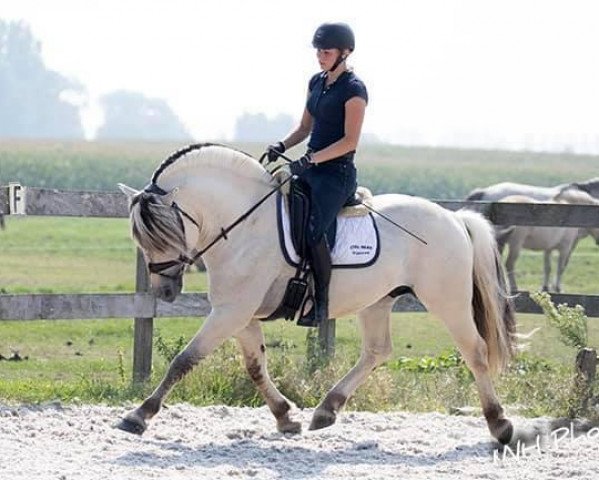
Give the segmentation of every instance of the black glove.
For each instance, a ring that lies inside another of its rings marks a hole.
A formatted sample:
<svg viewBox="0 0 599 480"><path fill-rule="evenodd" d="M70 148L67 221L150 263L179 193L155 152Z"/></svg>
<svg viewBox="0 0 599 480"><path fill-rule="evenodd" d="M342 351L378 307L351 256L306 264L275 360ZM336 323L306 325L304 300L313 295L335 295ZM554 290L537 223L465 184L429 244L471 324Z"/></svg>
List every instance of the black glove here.
<svg viewBox="0 0 599 480"><path fill-rule="evenodd" d="M296 176L300 176L309 168L313 165L312 161L312 155L308 153L297 160L290 162L289 166L291 173Z"/></svg>
<svg viewBox="0 0 599 480"><path fill-rule="evenodd" d="M267 148L268 156L267 154L268 161L269 163L276 162L278 158L280 153L284 153L286 149L285 146L282 141L277 142L277 143L269 145Z"/></svg>

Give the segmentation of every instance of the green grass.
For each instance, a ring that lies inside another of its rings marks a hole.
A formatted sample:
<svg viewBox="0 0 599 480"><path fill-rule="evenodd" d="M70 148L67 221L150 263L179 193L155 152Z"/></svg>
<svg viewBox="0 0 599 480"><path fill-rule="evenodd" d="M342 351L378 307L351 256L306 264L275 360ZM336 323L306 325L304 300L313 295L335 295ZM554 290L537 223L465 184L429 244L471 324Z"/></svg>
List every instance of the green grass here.
<svg viewBox="0 0 599 480"><path fill-rule="evenodd" d="M0 362L0 398L10 402L40 402L58 398L66 402L95 402L120 403L124 401L141 399L150 388L131 388L132 321L127 319L103 320L10 322L0 322L0 352L7 357L12 347L30 359L20 362ZM460 367L440 369L429 374L395 368L394 364L403 357L439 356L451 350L453 345L444 328L440 328L438 321L425 313L393 315L394 354L387 367L378 368L367 386L361 389L349 408L381 410L399 408L421 411L439 410L446 411L452 407L478 403L476 391L468 374ZM356 320L352 317L337 321L337 346L335 360L328 366L311 373L305 358L306 330L284 321L265 324L265 330L271 375L284 393L301 406L314 406L322 396L355 362L359 354ZM551 414L560 408L565 412L564 400L556 403L555 398L563 398L569 388L574 351L560 344L555 331L547 326L541 316L519 315L522 332L537 326L543 327L531 343L530 350L519 364L499 381L499 390L508 403L529 405L531 414ZM218 403L260 405L261 401L243 369L240 357L233 342L229 341L203 363L173 392L170 401L186 401L200 405ZM182 337L189 340L203 320L190 318L155 319L155 336L172 341ZM167 361L154 348L153 386L165 372ZM537 365L541 360L549 366L547 371L521 372L517 367L523 362ZM591 343L599 340L599 325L591 323ZM532 392L541 399L530 400Z"/></svg>
<svg viewBox="0 0 599 480"><path fill-rule="evenodd" d="M38 217L9 217L6 221L7 229L0 233L0 293L83 293L106 292L135 292L135 247L129 235L128 219L117 219ZM202 275L190 276L187 285L188 291L206 291L206 276Z"/></svg>
<svg viewBox="0 0 599 480"><path fill-rule="evenodd" d="M0 355L9 356L13 348L29 359L21 362L0 361L0 402L40 402L57 398L67 402L119 402L141 399L150 388L131 387L132 319L93 320L13 322L0 320ZM10 218L5 231L0 231L0 293L134 292L135 251L125 219L84 219L36 217ZM360 150L359 161L362 182L379 191L397 191L437 198L462 198L471 188L503 180L515 180L547 185L595 176L598 158L566 155L371 146ZM366 386L359 390L349 408L374 409L444 410L466 404L478 405L478 398L471 378L459 364L424 373L399 366L426 363L436 365L452 355L453 342L438 321L425 313L402 313L393 315L394 356L386 366L376 370ZM113 190L119 180L141 188L160 161L175 149L175 145L155 144L7 143L0 144L0 183L17 180L25 185L84 190ZM525 413L556 415L567 411L575 351L561 344L556 331L539 315L518 315L519 329L524 332L542 326L531 342L530 349L498 383L498 390L504 402L529 406ZM329 365L312 372L306 361L306 330L282 321L265 324L271 375L283 392L300 405L312 406L359 357L359 341L355 316L337 321L336 357ZM229 341L176 388L169 401L188 401L201 405L216 403L256 405L261 402L243 369L234 344ZM578 245L562 282L566 293L599 293L599 282L596 277L599 249L588 239ZM172 343L182 337L186 341L199 329L202 318L155 319L155 336ZM542 280L542 256L525 250L517 264L519 287L536 291ZM207 275L194 272L186 275L185 291L206 291ZM156 384L168 364L155 347L152 384ZM589 345L599 345L599 321L590 319ZM262 145L241 145L243 149L258 156Z"/></svg>

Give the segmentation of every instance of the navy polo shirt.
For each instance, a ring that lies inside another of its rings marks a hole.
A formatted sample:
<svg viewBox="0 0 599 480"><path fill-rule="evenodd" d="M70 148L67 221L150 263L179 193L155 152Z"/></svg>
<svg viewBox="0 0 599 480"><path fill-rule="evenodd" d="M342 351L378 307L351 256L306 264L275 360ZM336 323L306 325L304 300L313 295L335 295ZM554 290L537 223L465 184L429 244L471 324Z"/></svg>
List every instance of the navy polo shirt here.
<svg viewBox="0 0 599 480"><path fill-rule="evenodd" d="M345 71L330 87L325 87L326 73L322 72L314 75L309 81L309 94L306 107L313 118L313 125L308 147L314 151L318 151L340 140L345 135L345 102L356 96L361 97L368 102L368 95L364 83L351 71Z"/></svg>

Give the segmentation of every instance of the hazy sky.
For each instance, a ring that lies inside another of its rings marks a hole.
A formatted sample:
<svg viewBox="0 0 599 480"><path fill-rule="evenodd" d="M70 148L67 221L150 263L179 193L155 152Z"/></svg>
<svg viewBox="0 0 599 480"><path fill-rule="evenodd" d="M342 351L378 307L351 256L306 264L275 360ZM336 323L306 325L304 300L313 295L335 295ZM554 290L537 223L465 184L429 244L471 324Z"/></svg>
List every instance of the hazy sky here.
<svg viewBox="0 0 599 480"><path fill-rule="evenodd" d="M165 98L198 140L231 139L235 120L242 112L289 113L298 119L303 109L308 77L319 69L310 43L314 29L324 21L346 21L355 29L357 48L350 61L358 75L366 82L370 96L364 130L388 141L407 144L450 145L564 150L599 153L599 1L593 0L424 0L366 1L184 0L104 0L100 2L69 0L38 1L24 0L0 0L0 19L24 19L42 44L42 54L48 66L85 84L91 97L85 120L89 133L100 121L93 101L104 92L123 88L138 91L148 96Z"/></svg>

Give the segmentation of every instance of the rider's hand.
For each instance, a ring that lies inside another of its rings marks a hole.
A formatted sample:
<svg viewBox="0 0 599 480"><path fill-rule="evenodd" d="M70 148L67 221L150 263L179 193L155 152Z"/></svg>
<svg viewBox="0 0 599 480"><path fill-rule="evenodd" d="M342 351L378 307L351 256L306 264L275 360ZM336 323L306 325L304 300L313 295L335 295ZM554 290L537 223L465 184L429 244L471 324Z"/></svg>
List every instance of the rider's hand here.
<svg viewBox="0 0 599 480"><path fill-rule="evenodd" d="M267 154L268 161L269 163L276 162L280 154L285 152L286 148L283 142L281 141L270 145L267 148L268 156Z"/></svg>
<svg viewBox="0 0 599 480"><path fill-rule="evenodd" d="M296 176L300 176L309 168L313 165L312 160L312 156L309 152L297 160L290 162L289 166L291 173Z"/></svg>

